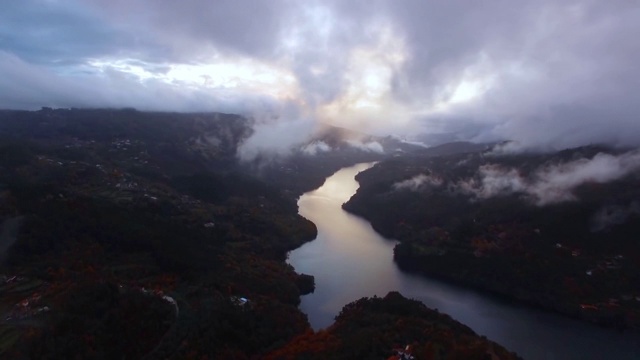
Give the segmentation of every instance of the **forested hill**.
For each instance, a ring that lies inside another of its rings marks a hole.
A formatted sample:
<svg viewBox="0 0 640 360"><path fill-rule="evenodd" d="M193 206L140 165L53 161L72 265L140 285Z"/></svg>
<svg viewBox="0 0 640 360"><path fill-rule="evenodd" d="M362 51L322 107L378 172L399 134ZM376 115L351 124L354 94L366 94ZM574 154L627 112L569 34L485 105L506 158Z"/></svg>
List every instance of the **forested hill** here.
<svg viewBox="0 0 640 360"><path fill-rule="evenodd" d="M636 149L610 149L605 147L591 146L547 154L528 154L510 155L487 151L433 157L417 155L384 161L356 177L361 186L344 208L371 221L375 229L388 237L400 240L394 251L395 261L404 269L468 285L569 315L611 326L637 328L640 324L640 294L637 285L640 281L640 245L636 238L640 230L640 152Z"/></svg>
<svg viewBox="0 0 640 360"><path fill-rule="evenodd" d="M71 161L89 160L90 156L98 154L105 160L114 162L131 169L146 169L150 171L160 168L169 175L189 173L206 170L227 169L235 165L238 145L252 133L249 121L238 115L215 113L169 113L143 112L132 109L54 109L44 108L39 111L0 111L0 134L4 141L13 141L20 144L23 148L30 144L44 150L52 150L52 154Z"/></svg>
<svg viewBox="0 0 640 360"><path fill-rule="evenodd" d="M346 305L337 317L335 323L327 329L315 333L309 332L296 338L284 347L268 355L267 359L395 359L407 359L411 356L415 359L488 359L512 360L519 359L517 355L509 352L499 345L475 334L471 329L457 322L447 315L428 308L418 301L407 299L397 292L390 292L384 297L363 298Z"/></svg>
<svg viewBox="0 0 640 360"><path fill-rule="evenodd" d="M290 188L275 177L266 182L237 162L238 147L252 132L248 121L236 115L155 113L121 110L44 109L36 112L0 110L0 359L186 359L261 358L287 345L290 341L311 331L305 315L297 308L301 295L314 290L314 277L295 273L285 262L287 252L316 237L315 226L297 214L296 194L302 187ZM344 163L359 158L335 154L308 178L314 181ZM273 174L302 179L303 172L284 169ZM443 345L458 333L443 332ZM313 162L306 162L303 169L314 169Z"/></svg>
<svg viewBox="0 0 640 360"><path fill-rule="evenodd" d="M257 354L279 345L309 328L306 318L297 308L300 294L313 289L313 278L296 274L284 261L286 252L315 237L315 226L298 215L294 200L282 195L281 190L237 170L236 149L239 141L251 132L243 118L222 114L161 114L122 110L44 110L36 112L0 112L0 221L4 254L0 275L0 353L7 358L142 358L218 358L222 353Z"/></svg>

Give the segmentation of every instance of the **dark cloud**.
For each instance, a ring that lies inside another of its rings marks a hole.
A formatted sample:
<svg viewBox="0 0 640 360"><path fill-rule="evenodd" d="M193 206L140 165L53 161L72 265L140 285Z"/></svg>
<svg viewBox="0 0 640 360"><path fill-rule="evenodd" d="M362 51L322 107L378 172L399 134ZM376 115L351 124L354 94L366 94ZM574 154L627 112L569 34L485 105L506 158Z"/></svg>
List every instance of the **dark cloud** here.
<svg viewBox="0 0 640 360"><path fill-rule="evenodd" d="M0 49L11 52L29 62L50 66L64 66L80 64L90 58L119 56L123 54L133 54L140 53L139 48L144 47L144 52L158 55L158 48L148 42L140 44L135 35L128 33L126 28L119 28L114 24L109 22L107 17L82 3L30 0L5 3L0 16Z"/></svg>
<svg viewBox="0 0 640 360"><path fill-rule="evenodd" d="M297 7L295 2L279 0L268 1L252 0L237 1L227 0L206 1L202 0L188 0L177 2L170 0L159 0L152 3L121 0L88 0L96 9L100 9L115 24L128 29L137 36L151 37L172 48L171 58L185 60L190 57L206 54L211 47L224 51L262 57L269 56L277 45L285 21L289 18L288 9Z"/></svg>
<svg viewBox="0 0 640 360"><path fill-rule="evenodd" d="M602 142L625 145L640 144L640 103L636 101L640 78L636 63L640 55L640 43L634 38L640 31L640 7L635 2L586 0L513 2L508 0L466 1L377 0L373 1L216 0L155 1L95 0L77 1L27 0L6 3L0 13L0 74L12 84L0 83L0 107L31 108L43 105L76 106L129 106L152 109L191 110L232 110L253 115L263 127L278 129L262 139L267 142L289 124L296 136L306 136L297 130L314 128L314 121L331 121L343 126L378 132L450 134L455 138L482 141L510 139L521 148L551 149ZM240 64L242 68L233 70L190 69L208 64ZM261 84L247 84L257 78Z"/></svg>
<svg viewBox="0 0 640 360"><path fill-rule="evenodd" d="M634 61L640 54L640 44L633 39L640 29L640 7L630 2L568 1L561 2L541 1L518 4L502 1L483 2L449 2L428 6L416 1L409 6L395 8L401 13L397 16L413 25L404 28L413 50L412 59L399 75L405 79L403 87L398 87L398 94L409 100L437 101L455 91L455 84L465 79L491 83L484 95L439 114L423 117L424 125L451 130L481 125L483 130L476 140L515 139L524 147L555 148L597 142L612 142L623 145L637 144L640 132L639 107L634 95L640 87L640 75Z"/></svg>

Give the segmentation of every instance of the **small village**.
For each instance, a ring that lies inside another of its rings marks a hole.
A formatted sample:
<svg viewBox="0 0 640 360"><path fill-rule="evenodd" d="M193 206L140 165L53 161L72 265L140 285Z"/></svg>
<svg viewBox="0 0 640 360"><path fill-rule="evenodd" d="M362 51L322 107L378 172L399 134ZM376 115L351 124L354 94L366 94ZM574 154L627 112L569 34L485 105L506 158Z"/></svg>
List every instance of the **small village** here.
<svg viewBox="0 0 640 360"><path fill-rule="evenodd" d="M403 348L395 348L393 349L394 355L390 356L387 360L416 360L416 359L412 354L412 349L411 345L407 345Z"/></svg>
<svg viewBox="0 0 640 360"><path fill-rule="evenodd" d="M5 296L13 295L5 299L18 298L22 298L13 305L7 304L0 307L8 309L4 314L0 314L4 322L15 323L19 321L32 319L33 317L52 310L50 306L43 295L51 293L50 284L16 275L0 275L0 290ZM121 284L117 286L122 291L136 291L146 295L157 297L172 305L175 310L176 318L179 314L179 307L177 302L173 297L166 295L164 291L157 288L149 289L132 285L123 285ZM249 301L244 298L239 298L234 302L241 306L245 305Z"/></svg>
<svg viewBox="0 0 640 360"><path fill-rule="evenodd" d="M16 275L8 275L2 274L0 277L0 293L6 296L3 304L0 304L0 309L4 309L4 313L0 314L2 317L2 322L9 323L7 322L15 323L31 319L39 315L50 311L51 309L47 303L43 301L43 293L47 291L49 284L38 280L32 280L22 276ZM12 305L11 301L15 301Z"/></svg>

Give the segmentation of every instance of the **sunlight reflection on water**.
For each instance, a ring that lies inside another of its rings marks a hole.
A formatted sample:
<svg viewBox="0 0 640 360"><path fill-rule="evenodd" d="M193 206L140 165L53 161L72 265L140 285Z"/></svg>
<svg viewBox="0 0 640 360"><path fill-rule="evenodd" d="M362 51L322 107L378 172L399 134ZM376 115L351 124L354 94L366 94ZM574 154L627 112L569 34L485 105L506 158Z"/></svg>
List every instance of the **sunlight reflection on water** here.
<svg viewBox="0 0 640 360"><path fill-rule="evenodd" d="M419 300L432 308L436 308L500 344L528 359L640 359L640 337L636 334L623 334L569 319L553 314L511 304L483 294L463 288L401 272L393 261L393 248L396 242L385 238L376 233L368 222L344 211L341 207L357 190L358 184L354 178L356 174L371 167L375 163L365 163L342 169L327 179L323 186L302 196L298 202L300 214L315 223L318 229L318 238L289 253L289 262L299 272L315 276L316 289L314 293L302 297L300 307L307 315L315 330L330 325L343 306L362 297L383 296L390 291L400 291L404 296Z"/></svg>

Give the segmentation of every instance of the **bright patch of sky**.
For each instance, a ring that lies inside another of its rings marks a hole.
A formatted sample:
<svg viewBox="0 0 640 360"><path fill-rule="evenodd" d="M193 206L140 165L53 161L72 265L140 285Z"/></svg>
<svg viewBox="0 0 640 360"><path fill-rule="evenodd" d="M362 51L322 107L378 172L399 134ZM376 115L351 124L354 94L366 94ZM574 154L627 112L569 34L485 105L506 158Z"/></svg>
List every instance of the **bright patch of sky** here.
<svg viewBox="0 0 640 360"><path fill-rule="evenodd" d="M269 95L278 99L295 98L297 91L296 78L289 72L284 69L251 60L237 60L215 59L213 63L193 64L178 63L162 65L162 71L153 71L150 64L145 63L131 59L110 61L98 60L89 60L88 65L101 73L113 70L134 76L141 81L152 79L182 86L201 88L223 88Z"/></svg>

